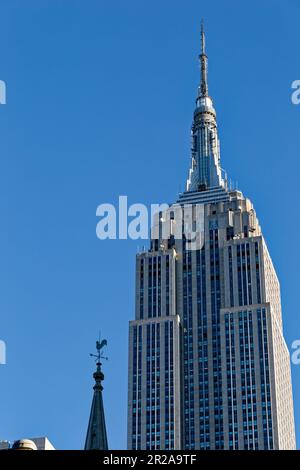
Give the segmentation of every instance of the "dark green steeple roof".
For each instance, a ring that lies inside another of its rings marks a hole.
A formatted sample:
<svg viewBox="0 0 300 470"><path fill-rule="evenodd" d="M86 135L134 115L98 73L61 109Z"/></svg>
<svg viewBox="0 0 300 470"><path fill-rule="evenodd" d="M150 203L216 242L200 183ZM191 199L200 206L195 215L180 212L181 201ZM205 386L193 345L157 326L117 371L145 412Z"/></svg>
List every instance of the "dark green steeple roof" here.
<svg viewBox="0 0 300 470"><path fill-rule="evenodd" d="M105 339L100 343L98 340L96 344L97 350L97 355L96 370L93 376L95 380L93 400L92 403L89 421L85 444L85 450L108 450L108 445L106 427L102 392L103 388L102 383L104 379L104 375L101 369L101 363L100 361L101 355L100 351L103 346L107 344Z"/></svg>

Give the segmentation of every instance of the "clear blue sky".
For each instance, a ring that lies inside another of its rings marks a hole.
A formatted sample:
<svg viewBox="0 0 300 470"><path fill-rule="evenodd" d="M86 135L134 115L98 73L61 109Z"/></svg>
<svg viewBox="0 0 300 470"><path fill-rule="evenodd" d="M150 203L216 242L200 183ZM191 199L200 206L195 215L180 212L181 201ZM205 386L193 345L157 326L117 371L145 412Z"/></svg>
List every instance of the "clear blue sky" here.
<svg viewBox="0 0 300 470"><path fill-rule="evenodd" d="M218 113L222 165L243 192L253 200L281 283L285 334L288 346L300 336L299 293L299 142L300 106L291 105L291 81L300 79L299 30L300 5L298 0L240 1L118 0L0 0L0 79L7 82L7 106L0 106L0 203L1 219L0 242L0 338L7 342L7 366L0 366L0 438L12 440L21 437L47 435L57 448L83 448L91 402L94 365L90 357L100 327L109 343L104 395L110 448L126 448L127 347L128 321L134 318L135 255L139 241L99 241L95 234L97 205L105 202L115 202L120 194L128 195L130 203L172 202L184 185L189 163L189 135L199 73L198 62L200 19L205 17L209 63L209 86ZM298 439L300 443L300 365L292 367Z"/></svg>

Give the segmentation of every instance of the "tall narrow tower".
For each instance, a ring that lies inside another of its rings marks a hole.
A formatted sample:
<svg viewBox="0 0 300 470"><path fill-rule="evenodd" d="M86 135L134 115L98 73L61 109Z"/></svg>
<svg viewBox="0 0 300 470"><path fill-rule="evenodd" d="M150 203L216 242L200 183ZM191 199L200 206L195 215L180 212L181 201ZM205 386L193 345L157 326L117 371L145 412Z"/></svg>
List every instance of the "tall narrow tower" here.
<svg viewBox="0 0 300 470"><path fill-rule="evenodd" d="M102 383L104 379L104 375L101 369L101 350L107 343L105 339L101 342L97 340L96 344L97 354L92 356L96 357L96 370L93 375L95 382L95 384L93 388L94 392L90 415L84 450L108 450L108 445L104 410L102 393L103 389Z"/></svg>
<svg viewBox="0 0 300 470"><path fill-rule="evenodd" d="M149 250L136 256L136 303L135 320L130 322L129 337L128 440L128 449L295 449L295 438L292 391L289 353L283 335L281 312L280 287L253 205L240 191L229 189L220 165L220 151L215 108L208 92L207 60L204 29L202 25L200 62L201 78L197 96L191 135L192 140L191 163L185 192L180 194L176 203L157 217Z"/></svg>

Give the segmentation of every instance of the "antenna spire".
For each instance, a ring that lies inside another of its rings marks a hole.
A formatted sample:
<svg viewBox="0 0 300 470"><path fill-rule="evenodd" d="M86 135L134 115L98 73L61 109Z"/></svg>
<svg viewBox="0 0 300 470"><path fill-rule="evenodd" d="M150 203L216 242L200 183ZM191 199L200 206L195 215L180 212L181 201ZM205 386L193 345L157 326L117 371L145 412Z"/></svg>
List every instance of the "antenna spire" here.
<svg viewBox="0 0 300 470"><path fill-rule="evenodd" d="M204 25L204 21L202 18L201 25L201 53L204 54L205 54L205 38Z"/></svg>
<svg viewBox="0 0 300 470"><path fill-rule="evenodd" d="M202 18L201 25L201 52L199 56L201 71L200 92L200 96L203 97L207 97L208 95L208 91L207 70L207 57L205 51L205 41L204 22Z"/></svg>

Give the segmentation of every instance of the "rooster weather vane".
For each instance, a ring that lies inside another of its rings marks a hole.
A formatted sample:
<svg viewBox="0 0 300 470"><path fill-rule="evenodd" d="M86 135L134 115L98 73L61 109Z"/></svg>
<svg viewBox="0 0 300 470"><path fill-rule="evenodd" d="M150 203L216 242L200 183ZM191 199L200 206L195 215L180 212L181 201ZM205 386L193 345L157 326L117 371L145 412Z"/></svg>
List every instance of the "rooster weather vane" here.
<svg viewBox="0 0 300 470"><path fill-rule="evenodd" d="M106 346L107 346L107 341L106 339L100 340L100 336L98 341L96 341L96 348L97 352L96 354L90 353L90 356L96 358L96 363L100 363L102 358L103 359L108 360L108 358L103 355L103 353L102 349Z"/></svg>

